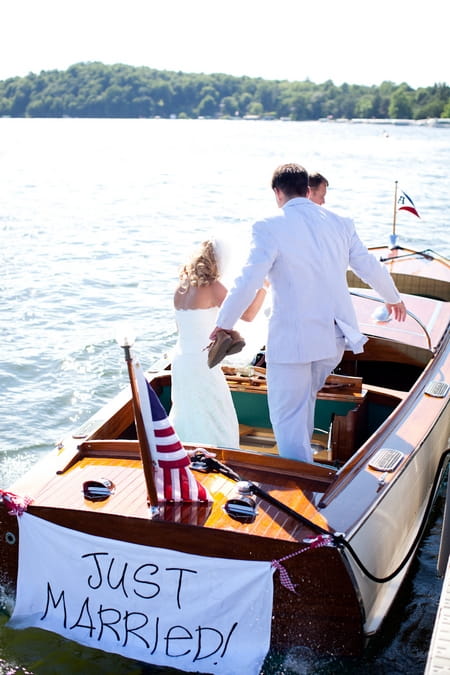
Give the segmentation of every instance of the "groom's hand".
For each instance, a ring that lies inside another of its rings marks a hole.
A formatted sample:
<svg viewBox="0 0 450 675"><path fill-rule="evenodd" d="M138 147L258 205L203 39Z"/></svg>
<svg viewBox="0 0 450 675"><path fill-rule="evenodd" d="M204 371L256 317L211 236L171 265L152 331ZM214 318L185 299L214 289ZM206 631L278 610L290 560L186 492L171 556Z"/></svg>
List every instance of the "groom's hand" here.
<svg viewBox="0 0 450 675"><path fill-rule="evenodd" d="M395 320L402 322L405 321L407 314L406 307L403 302L398 302L400 303L390 304L386 303L386 306L390 314L393 314Z"/></svg>
<svg viewBox="0 0 450 675"><path fill-rule="evenodd" d="M211 340L215 340L215 339L217 335L218 331L223 330L218 326L216 326L211 333L209 337Z"/></svg>

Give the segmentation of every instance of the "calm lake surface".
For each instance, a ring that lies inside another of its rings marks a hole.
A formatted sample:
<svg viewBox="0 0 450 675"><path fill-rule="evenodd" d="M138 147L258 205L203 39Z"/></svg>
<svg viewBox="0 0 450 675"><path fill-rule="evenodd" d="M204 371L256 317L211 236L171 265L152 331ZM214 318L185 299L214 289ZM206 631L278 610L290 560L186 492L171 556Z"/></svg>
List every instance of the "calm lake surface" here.
<svg viewBox="0 0 450 675"><path fill-rule="evenodd" d="M187 252L205 235L223 232L239 237L257 217L273 211L275 204L269 185L273 169L280 163L294 161L324 174L330 182L326 206L352 216L366 245L387 243L392 229L395 181L413 200L421 218L400 212L395 223L400 245L433 249L450 256L448 217L450 210L450 128L346 123L185 120L151 120L5 119L0 119L1 349L0 364L0 487L6 488L73 428L80 424L127 384L126 366L115 338L121 324L131 323L137 335L136 350L146 368L176 342L171 303L178 267ZM442 583L436 572L444 495L437 500L431 523L411 571L381 632L360 660L318 658L300 647L283 654L269 653L263 675L362 673L423 673ZM0 673L58 673L165 674L178 672L137 663L79 646L40 630L14 631L6 627L9 598L3 598L0 620Z"/></svg>

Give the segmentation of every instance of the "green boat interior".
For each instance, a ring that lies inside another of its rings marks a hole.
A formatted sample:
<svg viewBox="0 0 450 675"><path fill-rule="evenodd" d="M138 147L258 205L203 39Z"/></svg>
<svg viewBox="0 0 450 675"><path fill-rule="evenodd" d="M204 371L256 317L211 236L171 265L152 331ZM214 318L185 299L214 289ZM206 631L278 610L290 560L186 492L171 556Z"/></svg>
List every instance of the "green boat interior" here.
<svg viewBox="0 0 450 675"><path fill-rule="evenodd" d="M315 464L323 464L336 471L346 464L406 397L407 393L414 385L433 355L431 350L398 343L395 347L392 342L370 335L363 354L357 355L347 351L334 373L330 375L317 397L312 445ZM265 367L248 366L237 368L223 365L237 413L240 427L240 449L276 456L278 451L269 416L265 375ZM130 399L116 399L116 413L110 416L111 408L103 411L101 420L96 416L87 421L73 437L98 441L105 439L120 441L137 440L137 434ZM167 413L171 407L171 380L170 365L165 363L163 369L149 373L149 378ZM86 444L79 445L80 452L88 452Z"/></svg>
<svg viewBox="0 0 450 675"><path fill-rule="evenodd" d="M339 469L372 434L400 403L423 370L417 363L359 361L346 354L336 373L329 376L324 387L318 394L315 412L315 430L312 444L315 462L331 464ZM242 449L256 450L276 454L277 448L269 417L266 385L263 368L234 369L225 365L224 369L237 413L240 426L240 445ZM171 404L171 392L170 373L157 378L153 385L165 408L169 413ZM386 381L392 381L393 388L386 387ZM386 375L392 368L391 379ZM380 369L386 372L380 375Z"/></svg>

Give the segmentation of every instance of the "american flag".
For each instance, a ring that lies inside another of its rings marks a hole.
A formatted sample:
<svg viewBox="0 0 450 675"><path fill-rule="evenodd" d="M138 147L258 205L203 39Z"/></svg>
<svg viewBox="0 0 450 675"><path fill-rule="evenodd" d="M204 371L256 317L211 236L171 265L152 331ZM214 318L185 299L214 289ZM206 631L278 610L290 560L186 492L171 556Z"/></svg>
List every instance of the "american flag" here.
<svg viewBox="0 0 450 675"><path fill-rule="evenodd" d="M186 451L169 421L164 407L146 378L140 363L134 361L134 373L139 395L141 411L146 434L153 462L155 482L158 495L158 502L209 502L213 501L207 490L195 477L189 468L190 460Z"/></svg>

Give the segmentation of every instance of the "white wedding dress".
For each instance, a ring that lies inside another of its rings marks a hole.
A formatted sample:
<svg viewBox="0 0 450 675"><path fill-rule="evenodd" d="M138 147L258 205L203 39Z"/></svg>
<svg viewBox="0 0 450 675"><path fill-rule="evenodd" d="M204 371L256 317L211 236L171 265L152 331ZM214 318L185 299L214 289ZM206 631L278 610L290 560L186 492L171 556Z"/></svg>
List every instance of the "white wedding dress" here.
<svg viewBox="0 0 450 675"><path fill-rule="evenodd" d="M174 311L178 329L178 339L172 359L172 407L169 415L169 419L180 440L185 443L208 444L225 447L239 448L239 426L230 391L220 364L211 369L207 365L207 352L204 348L210 343L209 336L214 327L218 311L218 306L205 309L181 309Z"/></svg>

